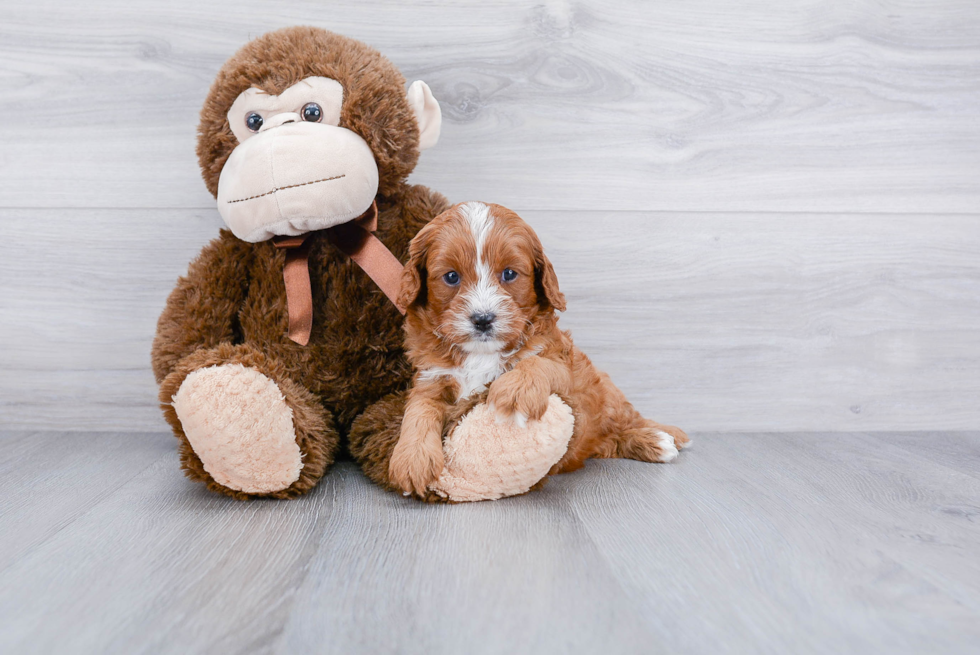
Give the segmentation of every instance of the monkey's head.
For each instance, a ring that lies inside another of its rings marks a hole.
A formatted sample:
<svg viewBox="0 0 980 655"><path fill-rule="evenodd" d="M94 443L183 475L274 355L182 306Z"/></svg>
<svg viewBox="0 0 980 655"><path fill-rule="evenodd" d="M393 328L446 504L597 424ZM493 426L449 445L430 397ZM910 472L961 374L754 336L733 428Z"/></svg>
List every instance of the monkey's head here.
<svg viewBox="0 0 980 655"><path fill-rule="evenodd" d="M416 165L420 150L436 144L441 126L440 107L423 81L414 82L406 93L404 77L384 56L362 43L315 27L292 27L269 33L245 45L220 70L201 112L197 152L207 189L217 198L219 211L233 233L244 241L259 242L277 235L297 235L353 220L369 209L376 195L389 195L403 183Z"/></svg>

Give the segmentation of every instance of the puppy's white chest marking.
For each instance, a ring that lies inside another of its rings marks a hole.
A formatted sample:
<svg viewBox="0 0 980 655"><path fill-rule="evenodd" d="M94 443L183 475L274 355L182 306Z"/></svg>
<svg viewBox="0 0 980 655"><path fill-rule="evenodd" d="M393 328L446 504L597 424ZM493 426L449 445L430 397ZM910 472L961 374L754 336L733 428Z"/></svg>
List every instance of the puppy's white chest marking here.
<svg viewBox="0 0 980 655"><path fill-rule="evenodd" d="M428 380L446 376L454 378L460 387L457 400L461 400L484 390L499 376L506 372L505 359L501 353L469 353L461 366L449 368L435 367L423 370L420 374L420 380Z"/></svg>

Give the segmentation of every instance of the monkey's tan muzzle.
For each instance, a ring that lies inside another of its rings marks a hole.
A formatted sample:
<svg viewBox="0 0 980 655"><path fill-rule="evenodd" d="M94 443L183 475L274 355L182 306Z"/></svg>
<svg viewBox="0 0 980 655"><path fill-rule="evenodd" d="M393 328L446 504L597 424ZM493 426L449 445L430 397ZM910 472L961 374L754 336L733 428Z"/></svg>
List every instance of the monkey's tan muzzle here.
<svg viewBox="0 0 980 655"><path fill-rule="evenodd" d="M217 198L219 212L235 236L247 242L260 242L276 236L294 236L343 224L362 215L370 208L378 189L378 169L369 146L360 136L345 128L307 122L289 122L260 132L238 145L227 160L220 175Z"/></svg>

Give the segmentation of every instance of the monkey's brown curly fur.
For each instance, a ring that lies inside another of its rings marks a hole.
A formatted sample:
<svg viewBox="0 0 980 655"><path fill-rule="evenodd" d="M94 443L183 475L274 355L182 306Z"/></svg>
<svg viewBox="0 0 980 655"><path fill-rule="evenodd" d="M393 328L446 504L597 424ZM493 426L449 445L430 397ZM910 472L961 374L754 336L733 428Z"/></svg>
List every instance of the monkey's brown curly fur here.
<svg viewBox="0 0 980 655"><path fill-rule="evenodd" d="M189 478L205 482L210 489L241 499L257 495L231 490L212 480L191 448L170 403L181 382L193 369L236 362L256 369L277 383L291 410L304 465L299 479L287 489L269 495L282 499L299 495L312 488L333 461L353 420L376 401L406 387L412 374L403 352L402 316L368 276L330 243L324 232L311 233L309 263L315 319L309 344L301 347L287 338L288 317L283 276L284 253L269 242L245 243L223 229L177 283L160 318L152 351L152 361L164 414L180 441L181 464ZM275 94L309 76L323 76L338 80L345 89L340 123L360 135L369 144L379 168L379 239L402 261L406 261L408 243L423 225L450 206L441 194L404 182L418 159L418 129L405 95L405 80L389 61L362 43L315 28L297 27L270 33L247 44L222 67L202 109L197 150L204 180L214 195L221 169L237 143L225 116L239 93L254 85Z"/></svg>

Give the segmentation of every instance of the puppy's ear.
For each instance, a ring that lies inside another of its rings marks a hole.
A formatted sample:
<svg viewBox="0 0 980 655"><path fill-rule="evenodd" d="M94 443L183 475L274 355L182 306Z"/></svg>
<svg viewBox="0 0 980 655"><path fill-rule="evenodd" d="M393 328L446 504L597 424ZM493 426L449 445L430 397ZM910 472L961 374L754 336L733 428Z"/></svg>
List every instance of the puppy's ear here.
<svg viewBox="0 0 980 655"><path fill-rule="evenodd" d="M406 309L415 304L423 304L427 296L426 282L427 276L426 263L428 251L435 233L431 221L411 240L409 247L409 260L403 271L401 287L399 298L399 304Z"/></svg>
<svg viewBox="0 0 980 655"><path fill-rule="evenodd" d="M540 306L544 309L553 308L558 311L566 311L566 300L559 288L558 280L552 264L544 253L541 243L535 235L533 242L535 277L535 288Z"/></svg>

